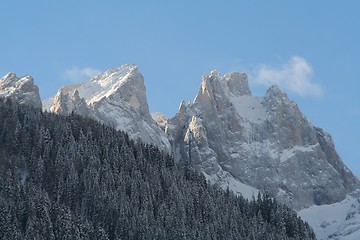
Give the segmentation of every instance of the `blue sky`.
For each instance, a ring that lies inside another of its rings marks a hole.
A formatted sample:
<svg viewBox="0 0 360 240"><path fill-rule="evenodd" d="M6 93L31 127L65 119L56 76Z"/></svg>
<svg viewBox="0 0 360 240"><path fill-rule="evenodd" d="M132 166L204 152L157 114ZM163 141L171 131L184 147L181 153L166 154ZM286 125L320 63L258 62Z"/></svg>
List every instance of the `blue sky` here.
<svg viewBox="0 0 360 240"><path fill-rule="evenodd" d="M360 1L284 1L213 1L117 1L65 0L61 1L39 0L28 1L4 0L0 2L0 76L12 71L20 75L32 75L40 89L42 98L49 98L63 85L86 80L92 75L126 63L136 63L144 75L151 112L160 111L171 117L175 114L181 100L189 101L194 98L200 85L202 75L215 69L224 74L231 71L247 72L253 94L262 96L269 84L277 83L286 91L290 98L296 101L300 108L314 125L322 127L332 134L337 149L343 161L360 177L360 142L358 138L360 131L360 35Z"/></svg>

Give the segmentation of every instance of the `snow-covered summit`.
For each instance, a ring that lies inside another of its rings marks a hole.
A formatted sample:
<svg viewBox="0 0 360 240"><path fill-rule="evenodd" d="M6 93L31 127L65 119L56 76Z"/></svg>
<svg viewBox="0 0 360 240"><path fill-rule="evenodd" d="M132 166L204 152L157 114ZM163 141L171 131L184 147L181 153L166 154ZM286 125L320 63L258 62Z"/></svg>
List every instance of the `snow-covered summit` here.
<svg viewBox="0 0 360 240"><path fill-rule="evenodd" d="M110 69L86 82L62 87L59 91L62 95L72 94L76 89L78 92L80 97L84 99L88 105L92 105L100 101L113 95L118 92L122 94L122 98L129 103L135 109L143 113L149 111L146 98L146 91L143 78L136 65L130 65L126 64L114 69Z"/></svg>
<svg viewBox="0 0 360 240"><path fill-rule="evenodd" d="M37 108L41 108L42 106L40 98L39 91L38 87L34 83L32 76L26 76L18 78L15 73L10 72L0 79L0 97L6 98L10 98L15 100L21 104L31 105Z"/></svg>
<svg viewBox="0 0 360 240"><path fill-rule="evenodd" d="M127 132L132 139L140 139L145 142L158 146L162 150L170 151L170 144L164 133L152 118L148 106L143 76L136 65L123 65L114 69L110 69L86 82L62 87L53 99L47 102L47 108L52 112L63 114L68 114L74 112L84 116L90 117L120 130Z"/></svg>

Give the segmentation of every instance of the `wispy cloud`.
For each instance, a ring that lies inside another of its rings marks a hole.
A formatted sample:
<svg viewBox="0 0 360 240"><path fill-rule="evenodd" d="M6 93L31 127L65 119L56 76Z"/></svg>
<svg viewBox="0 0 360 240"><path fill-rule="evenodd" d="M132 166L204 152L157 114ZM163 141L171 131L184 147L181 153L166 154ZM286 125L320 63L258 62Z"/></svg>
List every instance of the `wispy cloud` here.
<svg viewBox="0 0 360 240"><path fill-rule="evenodd" d="M323 88L321 85L314 83L312 79L313 71L311 66L304 58L297 56L292 56L289 61L278 68L267 65L261 65L257 71L254 81L255 83L268 86L275 84L280 86L284 89L294 93L301 96L323 96Z"/></svg>
<svg viewBox="0 0 360 240"><path fill-rule="evenodd" d="M72 67L74 68L68 69L66 70L63 75L63 79L69 81L73 83L82 82L88 80L93 77L100 74L102 72L99 70L94 68L88 67L82 68L76 67Z"/></svg>

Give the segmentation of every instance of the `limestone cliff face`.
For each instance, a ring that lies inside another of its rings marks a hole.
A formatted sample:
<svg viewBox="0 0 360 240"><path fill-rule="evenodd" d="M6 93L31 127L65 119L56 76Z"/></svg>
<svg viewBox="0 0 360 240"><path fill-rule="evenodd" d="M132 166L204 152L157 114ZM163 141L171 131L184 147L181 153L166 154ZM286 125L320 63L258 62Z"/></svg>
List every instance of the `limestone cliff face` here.
<svg viewBox="0 0 360 240"><path fill-rule="evenodd" d="M72 112L95 119L107 125L113 126L116 130L121 130L129 134L132 139L136 140L140 139L144 142L154 145L165 151L170 152L170 144L164 133L152 118L148 106L145 87L143 78L136 65L124 65L118 68L109 70L95 77L88 82L62 87L58 92L47 104L46 108L52 112L60 114L69 114Z"/></svg>
<svg viewBox="0 0 360 240"><path fill-rule="evenodd" d="M347 194L360 186L359 181L342 162L335 149L330 135L321 129L314 127L301 112L295 103L289 99L283 91L275 86L270 87L264 97L257 97L251 96L246 75L242 73L233 73L222 76L216 72L212 72L209 76L205 75L195 100L187 106L182 102L177 115L169 120L164 128L169 137L172 146L172 150L177 158L188 162L195 168L201 170L210 181L231 187L235 192L239 192L234 182L244 183L268 193L282 202L296 209L306 208L314 204L318 205L336 202L343 200Z"/></svg>
<svg viewBox="0 0 360 240"><path fill-rule="evenodd" d="M16 101L20 104L30 105L36 108L41 108L42 104L40 98L39 91L38 87L34 83L34 79L30 76L26 76L18 78L15 73L9 73L0 79L0 97L6 98L10 98L15 101Z"/></svg>

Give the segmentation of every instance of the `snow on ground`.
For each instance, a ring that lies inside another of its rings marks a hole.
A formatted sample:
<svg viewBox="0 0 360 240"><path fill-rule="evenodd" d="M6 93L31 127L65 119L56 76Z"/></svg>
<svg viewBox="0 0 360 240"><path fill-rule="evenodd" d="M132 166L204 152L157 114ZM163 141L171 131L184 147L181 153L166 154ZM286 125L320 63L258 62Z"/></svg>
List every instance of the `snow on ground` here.
<svg viewBox="0 0 360 240"><path fill-rule="evenodd" d="M358 191L348 195L346 199L341 202L336 203L328 205L314 206L302 210L298 212L299 216L304 220L307 221L314 230L319 240L325 240L329 239L334 240L360 240L360 189Z"/></svg>
<svg viewBox="0 0 360 240"><path fill-rule="evenodd" d="M254 196L255 198L258 196L259 190L248 185L244 184L237 180L233 178L230 178L227 183L226 187L229 186L229 188L233 190L235 194L241 195L245 198L249 199L249 200L253 198ZM225 189L225 185L221 187Z"/></svg>
<svg viewBox="0 0 360 240"><path fill-rule="evenodd" d="M203 173L206 178L210 183L219 185L222 189L226 190L228 186L230 188L229 189L233 191L236 195L240 195L249 200L253 199L253 197L257 198L259 191L259 190L255 188L248 185L242 183L236 179L227 172L223 170L220 170L219 172L215 174L209 175L204 172ZM221 175L226 175L224 176L219 176Z"/></svg>
<svg viewBox="0 0 360 240"><path fill-rule="evenodd" d="M230 100L235 108L237 112L241 117L246 119L254 123L261 123L266 120L267 116L266 108L263 106L262 102L263 98L261 97L247 96L241 96L239 97L231 97Z"/></svg>

